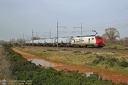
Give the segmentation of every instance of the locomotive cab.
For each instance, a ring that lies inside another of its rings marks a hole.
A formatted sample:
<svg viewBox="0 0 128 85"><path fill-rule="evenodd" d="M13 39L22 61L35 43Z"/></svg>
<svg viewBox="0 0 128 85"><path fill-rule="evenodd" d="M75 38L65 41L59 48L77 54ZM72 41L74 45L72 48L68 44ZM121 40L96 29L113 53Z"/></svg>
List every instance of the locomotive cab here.
<svg viewBox="0 0 128 85"><path fill-rule="evenodd" d="M105 46L103 37L99 36L95 36L97 46L100 47L101 47Z"/></svg>

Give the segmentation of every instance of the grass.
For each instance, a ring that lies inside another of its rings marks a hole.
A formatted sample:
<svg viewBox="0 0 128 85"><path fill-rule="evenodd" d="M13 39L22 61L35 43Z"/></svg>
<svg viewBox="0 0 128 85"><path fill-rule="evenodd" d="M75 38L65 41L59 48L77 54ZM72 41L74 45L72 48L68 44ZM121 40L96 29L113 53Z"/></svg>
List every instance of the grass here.
<svg viewBox="0 0 128 85"><path fill-rule="evenodd" d="M46 48L43 49L39 47L33 47L35 48L31 47L27 47L25 48L21 49L23 48L17 48L19 49L26 52L40 57L50 60L57 62L61 62L71 64L71 63L77 65L82 65L80 66L84 65L83 66L87 63L85 61L89 62L91 59L90 55L89 54L85 55L80 53L82 52L78 51L72 51L74 50L70 51L66 51L56 50L50 50L49 52L49 49L44 49ZM88 61L85 59L88 58L90 57L90 60Z"/></svg>
<svg viewBox="0 0 128 85"><path fill-rule="evenodd" d="M7 59L6 56L7 56L6 52L5 52L3 47L0 45L0 78L1 80L5 78L6 79L11 79L11 72L9 66L10 68L10 63Z"/></svg>
<svg viewBox="0 0 128 85"><path fill-rule="evenodd" d="M128 55L124 54L116 53L109 53L105 52L97 53L89 52L85 50L84 51L78 50L62 50L53 48L49 49L48 49L44 47L37 47L27 46L29 47L25 46L27 47L19 48L21 47L17 48L25 52L38 56L51 61L64 63L69 64L77 65L82 66L94 68L98 68L105 69L118 72L125 74L128 74L128 67L122 67L118 64L123 60L126 60L124 61L128 62ZM97 61L96 60L99 59L96 57L101 56L103 57ZM94 63L94 61L95 61L97 62L99 63ZM114 59L116 60L118 61L114 61ZM103 58L105 59L102 59Z"/></svg>
<svg viewBox="0 0 128 85"><path fill-rule="evenodd" d="M112 45L106 46L103 48L107 48L116 49L128 49L128 47L122 46L124 45L120 45L116 44L118 45Z"/></svg>

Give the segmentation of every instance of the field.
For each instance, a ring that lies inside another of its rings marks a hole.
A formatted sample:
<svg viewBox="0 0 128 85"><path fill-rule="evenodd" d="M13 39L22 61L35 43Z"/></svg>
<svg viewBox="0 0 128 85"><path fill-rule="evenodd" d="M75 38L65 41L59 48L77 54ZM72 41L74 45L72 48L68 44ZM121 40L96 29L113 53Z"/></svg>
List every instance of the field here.
<svg viewBox="0 0 128 85"><path fill-rule="evenodd" d="M103 69L111 71L116 72L123 74L128 74L128 57L127 50L108 49L104 49L90 48L59 48L59 49L52 47L37 47L29 46L25 46L23 47L19 47L16 49L20 49L22 51L38 56L46 60L58 63L70 64L73 65L87 67L98 69Z"/></svg>

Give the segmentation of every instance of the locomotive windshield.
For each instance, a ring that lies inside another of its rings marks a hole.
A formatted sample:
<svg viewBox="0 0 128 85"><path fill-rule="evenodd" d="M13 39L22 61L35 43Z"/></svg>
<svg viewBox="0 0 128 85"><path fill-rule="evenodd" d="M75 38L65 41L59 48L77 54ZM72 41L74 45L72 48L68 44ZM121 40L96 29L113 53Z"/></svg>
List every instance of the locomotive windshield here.
<svg viewBox="0 0 128 85"><path fill-rule="evenodd" d="M97 39L102 40L102 37L98 36L97 35Z"/></svg>

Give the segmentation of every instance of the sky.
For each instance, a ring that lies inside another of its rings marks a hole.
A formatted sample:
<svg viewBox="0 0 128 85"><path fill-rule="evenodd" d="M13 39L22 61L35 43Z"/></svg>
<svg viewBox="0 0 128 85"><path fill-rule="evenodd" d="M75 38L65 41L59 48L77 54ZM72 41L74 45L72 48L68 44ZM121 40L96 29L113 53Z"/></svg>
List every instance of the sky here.
<svg viewBox="0 0 128 85"><path fill-rule="evenodd" d="M87 35L96 34L91 30L96 30L98 33L98 35L102 35L105 33L105 29L110 27L114 27L115 28L119 31L120 35L121 38L128 37L128 0L0 0L0 40L3 40L8 41L11 39L25 38L26 40L31 38L32 36L32 29L33 31L33 36L37 36L42 38L46 37L47 38L52 37L56 37L57 35L57 21L58 23L58 27L59 37L74 36L82 35L81 34L81 30L83 35ZM82 26L82 30L81 29Z"/></svg>

